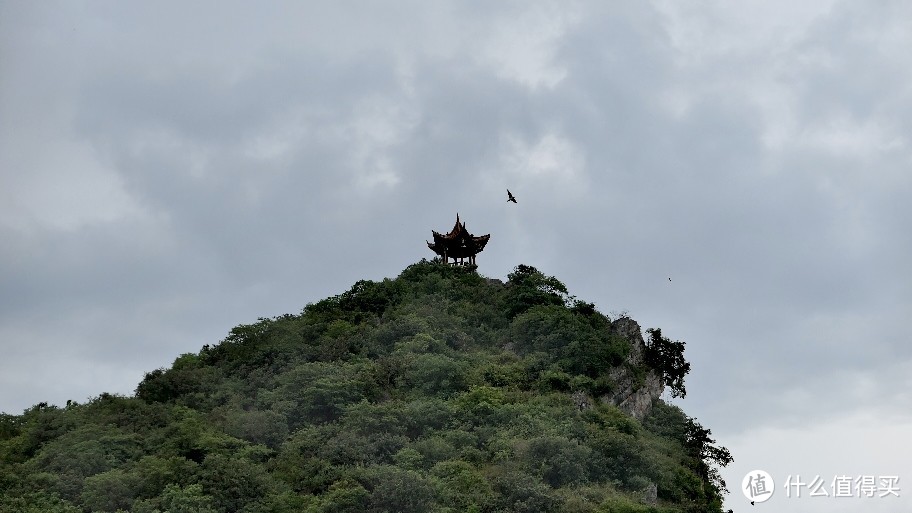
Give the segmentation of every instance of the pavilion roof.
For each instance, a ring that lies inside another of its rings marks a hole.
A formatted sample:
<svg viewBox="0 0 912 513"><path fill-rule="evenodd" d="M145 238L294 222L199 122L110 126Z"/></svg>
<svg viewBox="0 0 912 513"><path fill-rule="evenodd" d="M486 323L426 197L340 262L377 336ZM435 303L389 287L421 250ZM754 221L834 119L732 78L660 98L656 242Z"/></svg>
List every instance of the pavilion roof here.
<svg viewBox="0 0 912 513"><path fill-rule="evenodd" d="M427 242L429 248L439 255L451 258L461 258L473 256L484 249L490 237L490 234L480 236L476 236L470 233L467 229L465 223L460 221L458 213L456 222L452 230L446 234L442 234L436 231L432 230L434 242Z"/></svg>

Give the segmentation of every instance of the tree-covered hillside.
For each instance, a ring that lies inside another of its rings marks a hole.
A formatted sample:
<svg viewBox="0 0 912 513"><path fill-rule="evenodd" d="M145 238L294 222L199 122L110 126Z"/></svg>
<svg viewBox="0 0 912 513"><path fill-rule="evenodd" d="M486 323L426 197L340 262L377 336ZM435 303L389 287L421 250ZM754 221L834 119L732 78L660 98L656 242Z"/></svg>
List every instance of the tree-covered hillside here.
<svg viewBox="0 0 912 513"><path fill-rule="evenodd" d="M612 512L719 512L724 486L716 470L732 458L709 437L710 432L677 408L654 399L654 384L683 396L688 365L683 358L684 346L651 329L645 346L637 324L628 318L610 319L589 303L573 299L561 282L528 266L518 266L505 284L464 268L423 261L406 268L396 280L360 281L345 293L306 306L299 315L285 315L234 328L223 342L177 358L171 368L149 372L130 398L104 394L86 403L56 407L41 403L18 416L0 415L0 512L69 513L131 511L135 513L396 512L476 513ZM631 397L648 407L636 411Z"/></svg>

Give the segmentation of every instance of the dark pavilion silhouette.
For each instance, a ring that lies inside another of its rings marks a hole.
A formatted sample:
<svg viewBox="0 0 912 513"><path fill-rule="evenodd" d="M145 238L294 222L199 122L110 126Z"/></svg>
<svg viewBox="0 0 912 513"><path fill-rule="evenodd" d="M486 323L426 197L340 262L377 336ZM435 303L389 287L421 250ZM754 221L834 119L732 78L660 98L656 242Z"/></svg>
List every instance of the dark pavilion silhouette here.
<svg viewBox="0 0 912 513"><path fill-rule="evenodd" d="M445 235L433 230L432 231L434 242L426 242L429 248L442 258L444 263L448 263L452 257L454 264L463 265L475 265L476 254L483 250L490 238L490 234L479 236L475 236L466 229L465 223L461 222L457 212L456 223L451 231Z"/></svg>
<svg viewBox="0 0 912 513"><path fill-rule="evenodd" d="M517 203L517 201L513 194L507 189L508 196L508 200L506 201L510 202Z"/></svg>

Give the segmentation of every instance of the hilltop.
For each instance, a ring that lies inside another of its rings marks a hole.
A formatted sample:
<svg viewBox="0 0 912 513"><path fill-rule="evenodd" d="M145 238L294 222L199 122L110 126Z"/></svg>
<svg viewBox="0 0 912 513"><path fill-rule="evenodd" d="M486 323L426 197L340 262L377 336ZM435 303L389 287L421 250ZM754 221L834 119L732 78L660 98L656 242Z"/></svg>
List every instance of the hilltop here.
<svg viewBox="0 0 912 513"><path fill-rule="evenodd" d="M690 368L683 355L684 343L665 338L659 329L645 330L627 316L612 319L570 295L562 282L527 266L518 265L506 283L478 275L473 269L423 261L407 267L396 279L358 282L345 293L307 305L302 311L238 326L221 342L178 357L170 368L149 371L131 398L104 394L84 404L70 402L63 408L39 404L17 416L0 414L0 511L58 513L131 511L135 513L398 512L462 513L625 512L720 512L724 486L717 469L732 458L695 419L659 399L666 387L675 396L685 395L684 379Z"/></svg>

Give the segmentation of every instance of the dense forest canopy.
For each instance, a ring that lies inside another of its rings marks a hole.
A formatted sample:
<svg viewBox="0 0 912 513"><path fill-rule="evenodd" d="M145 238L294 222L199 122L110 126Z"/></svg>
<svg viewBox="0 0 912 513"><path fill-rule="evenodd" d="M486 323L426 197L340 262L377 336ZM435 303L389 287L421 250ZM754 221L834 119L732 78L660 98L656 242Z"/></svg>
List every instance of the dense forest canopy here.
<svg viewBox="0 0 912 513"><path fill-rule="evenodd" d="M641 378L652 372L676 395L684 395L684 343L665 339L659 329L652 329L640 364L631 364L632 342L611 331L612 320L569 294L563 283L528 266L517 266L506 284L482 277L471 269L423 261L407 267L396 279L358 282L347 292L306 306L302 312L235 327L222 342L178 357L170 368L150 371L131 397L103 394L82 405L69 401L65 408L39 404L18 415L0 415L0 512L80 513L129 511L137 513L428 512L440 513L649 512L720 512L725 485L718 472L732 457L710 437L710 432L679 409L658 400L640 422L605 399L618 390L617 369Z"/></svg>

